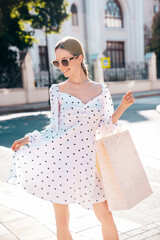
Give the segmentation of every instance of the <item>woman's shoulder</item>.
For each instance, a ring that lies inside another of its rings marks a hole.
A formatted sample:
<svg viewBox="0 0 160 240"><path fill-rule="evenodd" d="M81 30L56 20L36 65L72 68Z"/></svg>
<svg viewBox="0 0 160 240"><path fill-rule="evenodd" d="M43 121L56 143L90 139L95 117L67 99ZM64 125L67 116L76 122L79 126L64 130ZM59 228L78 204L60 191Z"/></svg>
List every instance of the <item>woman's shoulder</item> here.
<svg viewBox="0 0 160 240"><path fill-rule="evenodd" d="M90 78L90 82L98 86L99 85L107 86L107 84L103 82L97 82L91 79Z"/></svg>
<svg viewBox="0 0 160 240"><path fill-rule="evenodd" d="M50 93L54 91L57 91L58 93L58 84L57 83L53 83L50 87L49 89Z"/></svg>
<svg viewBox="0 0 160 240"><path fill-rule="evenodd" d="M64 89L68 84L67 85L67 80L66 80L62 82L61 82L58 84L57 85L60 91L66 91Z"/></svg>
<svg viewBox="0 0 160 240"><path fill-rule="evenodd" d="M94 85L95 87L98 86L104 85L104 84L99 82L95 82L95 81L90 79L90 83Z"/></svg>
<svg viewBox="0 0 160 240"><path fill-rule="evenodd" d="M96 87L101 86L102 90L104 90L108 91L108 87L107 84L99 82L92 81L93 85Z"/></svg>

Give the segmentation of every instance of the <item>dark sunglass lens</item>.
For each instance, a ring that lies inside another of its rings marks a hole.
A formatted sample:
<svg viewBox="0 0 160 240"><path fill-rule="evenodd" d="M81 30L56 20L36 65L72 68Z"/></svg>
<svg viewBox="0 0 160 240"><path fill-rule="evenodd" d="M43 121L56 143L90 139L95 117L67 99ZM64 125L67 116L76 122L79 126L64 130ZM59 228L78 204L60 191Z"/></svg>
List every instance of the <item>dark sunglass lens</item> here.
<svg viewBox="0 0 160 240"><path fill-rule="evenodd" d="M63 67L64 66L68 66L68 60L67 59L63 59L62 62Z"/></svg>
<svg viewBox="0 0 160 240"><path fill-rule="evenodd" d="M58 68L59 67L59 63L60 62L56 61L51 62L53 63L54 67Z"/></svg>

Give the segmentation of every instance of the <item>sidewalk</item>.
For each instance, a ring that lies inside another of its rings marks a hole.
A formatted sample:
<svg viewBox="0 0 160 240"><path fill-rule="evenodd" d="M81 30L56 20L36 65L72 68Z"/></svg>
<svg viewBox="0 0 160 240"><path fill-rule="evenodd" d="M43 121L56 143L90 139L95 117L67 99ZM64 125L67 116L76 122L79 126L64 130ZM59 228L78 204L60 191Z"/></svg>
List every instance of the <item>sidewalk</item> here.
<svg viewBox="0 0 160 240"><path fill-rule="evenodd" d="M48 102L41 102L37 103L22 104L11 106L0 107L0 115L3 114L16 113L25 111L26 112L37 111L46 110L50 110L50 104L49 106ZM136 92L133 93L133 95L135 98L140 98L160 95L160 90L156 90L152 91ZM117 100L120 100L124 94L113 94L112 96L113 102Z"/></svg>

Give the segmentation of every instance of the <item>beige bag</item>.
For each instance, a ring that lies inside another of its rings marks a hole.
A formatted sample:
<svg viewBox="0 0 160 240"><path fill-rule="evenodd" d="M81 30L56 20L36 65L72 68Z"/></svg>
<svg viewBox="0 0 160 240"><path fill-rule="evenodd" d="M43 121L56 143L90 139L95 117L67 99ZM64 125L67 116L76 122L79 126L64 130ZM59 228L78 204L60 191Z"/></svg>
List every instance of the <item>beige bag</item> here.
<svg viewBox="0 0 160 240"><path fill-rule="evenodd" d="M142 165L138 154L132 139L128 130L126 130L119 133L111 135L100 139L96 141L96 165L99 172L102 178L105 194L108 202L109 210L123 210L131 208L146 198L153 193L144 169Z"/></svg>

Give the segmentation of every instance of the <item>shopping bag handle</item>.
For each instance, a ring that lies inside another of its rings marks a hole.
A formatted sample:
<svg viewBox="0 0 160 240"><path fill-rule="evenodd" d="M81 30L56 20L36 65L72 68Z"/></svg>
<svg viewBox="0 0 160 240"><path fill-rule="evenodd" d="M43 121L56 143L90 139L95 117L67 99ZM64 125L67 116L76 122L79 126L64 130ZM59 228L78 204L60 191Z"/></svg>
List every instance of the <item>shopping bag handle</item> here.
<svg viewBox="0 0 160 240"><path fill-rule="evenodd" d="M121 127L123 126L118 126L112 131L108 132L104 134L103 138L106 137L115 135L124 131L125 130Z"/></svg>

